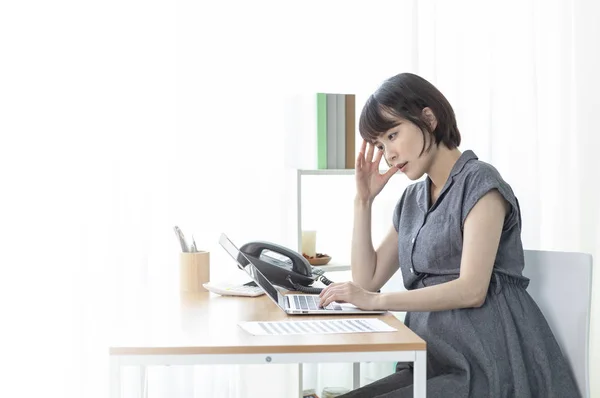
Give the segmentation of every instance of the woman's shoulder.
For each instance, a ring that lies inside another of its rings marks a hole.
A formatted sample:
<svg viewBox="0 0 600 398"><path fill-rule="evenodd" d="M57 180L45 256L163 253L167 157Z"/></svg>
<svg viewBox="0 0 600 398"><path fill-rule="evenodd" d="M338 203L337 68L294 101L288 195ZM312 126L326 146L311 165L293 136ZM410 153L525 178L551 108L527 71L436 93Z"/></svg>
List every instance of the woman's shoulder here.
<svg viewBox="0 0 600 398"><path fill-rule="evenodd" d="M462 205L462 217L463 223L471 208L486 194L492 190L497 190L511 206L510 214L508 218L515 221L519 220L520 216L519 204L516 196L511 186L503 177L497 168L493 165L487 162L474 158L465 163L461 171L455 177L454 185L458 183L460 195L460 201Z"/></svg>
<svg viewBox="0 0 600 398"><path fill-rule="evenodd" d="M477 159L473 159L464 165L462 172L458 174L464 180L471 180L475 179L480 180L485 180L504 181L503 177L495 166L487 162Z"/></svg>
<svg viewBox="0 0 600 398"><path fill-rule="evenodd" d="M510 185L505 179L497 168L493 164L480 160L476 156L465 163L462 167L460 171L453 176L454 180L453 184L461 185L465 191L473 190L478 190L485 187L494 187L498 188L506 194L514 194Z"/></svg>

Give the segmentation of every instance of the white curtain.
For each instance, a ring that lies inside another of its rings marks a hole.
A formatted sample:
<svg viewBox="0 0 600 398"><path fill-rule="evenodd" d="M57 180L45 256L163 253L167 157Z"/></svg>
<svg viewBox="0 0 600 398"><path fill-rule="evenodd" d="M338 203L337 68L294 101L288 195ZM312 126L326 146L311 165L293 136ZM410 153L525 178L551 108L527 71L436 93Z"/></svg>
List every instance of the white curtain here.
<svg viewBox="0 0 600 398"><path fill-rule="evenodd" d="M595 131L600 57L596 48L598 5L580 0L530 1L334 1L320 2L232 1L214 2L105 2L95 5L77 2L1 4L0 9L0 144L2 270L0 297L6 326L2 330L2 395L19 396L104 397L108 392L107 346L112 328L141 306L140 292L176 288L177 243L171 227L177 224L190 233L204 250L211 250L212 279L226 280L232 266L216 242L221 231L240 242L256 239L273 240L295 248L294 193L289 178L291 169L315 167L313 108L310 99L316 91L356 93L358 108L383 79L403 71L417 72L437 85L454 105L463 139L462 149L473 149L481 159L495 164L518 195L523 211L525 247L534 249L587 251L600 256L600 217L595 158L600 141ZM267 379L259 365L181 368L151 368L148 379L150 397L207 396L240 398L250 396L293 396L299 376L295 366L273 366ZM342 232L352 223L347 210L353 194L352 177L328 182L309 182L307 217L318 213L321 184L335 186L341 212L330 217ZM350 384L349 364L306 367L304 378L308 388ZM375 243L389 227L393 204L408 181L399 180L382 194L373 220ZM592 319L592 374L600 372L598 317ZM124 386L131 395L139 393L137 375L127 370ZM368 368L374 378L392 370L385 364ZM600 393L600 385L592 377L592 396ZM387 288L396 288L401 282L396 276ZM343 248L328 246L343 258ZM594 296L593 309L600 308L598 295Z"/></svg>

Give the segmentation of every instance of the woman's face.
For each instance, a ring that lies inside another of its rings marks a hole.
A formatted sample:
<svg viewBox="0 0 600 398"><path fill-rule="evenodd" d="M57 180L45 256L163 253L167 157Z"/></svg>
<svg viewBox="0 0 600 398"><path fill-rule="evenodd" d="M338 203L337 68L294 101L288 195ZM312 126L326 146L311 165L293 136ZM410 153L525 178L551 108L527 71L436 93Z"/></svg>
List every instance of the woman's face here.
<svg viewBox="0 0 600 398"><path fill-rule="evenodd" d="M398 125L397 125L378 137L374 144L378 149L384 151L384 157L390 166L397 166L410 180L416 180L420 178L429 171L434 156L437 150L437 146L433 144L429 152L426 151L420 156L425 139L425 148L427 148L431 139L433 139L432 135L428 132L423 133L419 126L405 119L397 119Z"/></svg>

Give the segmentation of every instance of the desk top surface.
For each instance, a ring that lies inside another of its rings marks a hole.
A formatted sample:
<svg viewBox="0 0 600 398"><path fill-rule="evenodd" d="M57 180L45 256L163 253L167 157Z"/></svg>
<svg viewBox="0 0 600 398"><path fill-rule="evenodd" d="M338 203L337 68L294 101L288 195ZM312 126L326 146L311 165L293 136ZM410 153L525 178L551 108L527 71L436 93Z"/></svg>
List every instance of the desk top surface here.
<svg viewBox="0 0 600 398"><path fill-rule="evenodd" d="M212 293L183 293L166 300L148 300L148 305L139 305L130 317L124 317L115 330L110 349L110 355L167 355L265 353L302 353L424 350L427 344L393 315L389 313L382 315L335 315L325 316L287 315L266 296L248 297L219 296ZM237 323L245 321L282 321L319 319L368 318L375 317L396 328L396 332L306 335L268 336L254 336L242 329Z"/></svg>

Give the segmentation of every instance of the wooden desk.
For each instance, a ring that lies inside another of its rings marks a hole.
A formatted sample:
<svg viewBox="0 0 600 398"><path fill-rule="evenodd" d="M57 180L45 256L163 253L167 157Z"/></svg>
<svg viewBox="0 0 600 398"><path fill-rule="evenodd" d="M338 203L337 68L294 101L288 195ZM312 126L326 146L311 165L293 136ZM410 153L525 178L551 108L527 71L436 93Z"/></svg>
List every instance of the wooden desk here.
<svg viewBox="0 0 600 398"><path fill-rule="evenodd" d="M352 316L288 316L264 295L256 298L240 297L224 297L208 293L185 294L158 309L148 308L117 333L116 343L110 346L111 396L117 398L121 393L121 366L129 366L172 365L223 364L266 364L344 362L355 363L354 385L358 387L357 366L360 362L403 361L414 362L415 397L426 398L426 343L391 314ZM268 321L349 318L377 317L398 330L394 332L374 333L274 336L253 336L237 325L242 321Z"/></svg>

